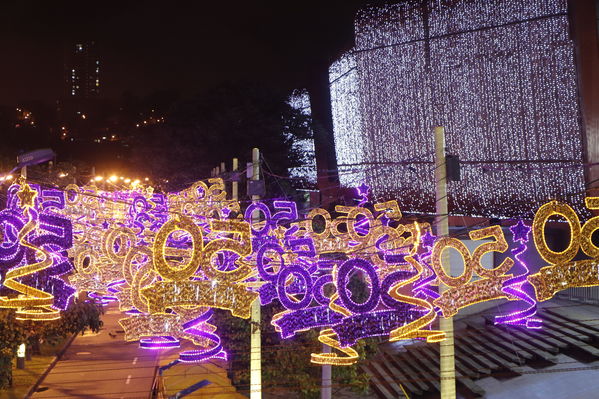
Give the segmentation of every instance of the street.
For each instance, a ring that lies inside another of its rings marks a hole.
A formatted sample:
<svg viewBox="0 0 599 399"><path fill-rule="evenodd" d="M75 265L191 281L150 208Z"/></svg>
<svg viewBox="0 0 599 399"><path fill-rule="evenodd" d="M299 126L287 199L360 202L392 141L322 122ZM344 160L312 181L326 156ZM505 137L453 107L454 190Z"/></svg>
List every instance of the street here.
<svg viewBox="0 0 599 399"><path fill-rule="evenodd" d="M38 390L32 397L39 398L147 398L151 388L154 370L158 360L158 352L139 349L137 342L128 343L123 340L123 334L116 332L121 330L117 320L123 315L115 305L108 305L102 318L104 325L101 331L97 334L88 333L77 336L62 358L43 381Z"/></svg>

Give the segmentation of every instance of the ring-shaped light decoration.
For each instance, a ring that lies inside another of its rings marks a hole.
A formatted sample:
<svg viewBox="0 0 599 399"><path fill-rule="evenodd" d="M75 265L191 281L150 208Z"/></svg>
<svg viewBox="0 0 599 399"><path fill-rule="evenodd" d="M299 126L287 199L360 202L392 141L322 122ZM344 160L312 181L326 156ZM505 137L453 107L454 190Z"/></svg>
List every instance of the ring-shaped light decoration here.
<svg viewBox="0 0 599 399"><path fill-rule="evenodd" d="M230 283L244 280L254 273L254 266L241 260L252 253L252 245L249 222L235 220L213 220L210 225L211 231L226 234L235 234L238 239L225 238L221 238L210 241L204 248L201 259L202 271L208 278ZM240 257L235 263L239 266L232 270L223 271L218 268L216 256L220 251L230 251L236 253Z"/></svg>
<svg viewBox="0 0 599 399"><path fill-rule="evenodd" d="M320 208L315 208L310 211L307 215L305 221L303 221L303 227L307 230L307 235L311 237L315 240L326 239L331 235L331 224L332 222L330 213L324 209ZM319 233L314 230L314 220L317 216L321 216L323 218L325 225L323 231Z"/></svg>
<svg viewBox="0 0 599 399"><path fill-rule="evenodd" d="M7 209L5 209L0 212L0 223L2 235L2 240L0 243L0 264L3 269L9 269L20 263L24 255L24 248L19 239L18 238L18 233L23 229L25 222L19 217L17 212Z"/></svg>
<svg viewBox="0 0 599 399"><path fill-rule="evenodd" d="M378 275L372 264L368 260L358 258L351 259L343 263L339 268L337 276L337 281L338 295L342 305L352 313L364 313L374 310L378 304L380 299L380 287ZM357 269L363 271L368 277L370 281L369 288L369 296L367 300L362 303L357 303L353 301L348 293L347 285L349 281L350 275Z"/></svg>
<svg viewBox="0 0 599 399"><path fill-rule="evenodd" d="M254 202L248 206L244 214L244 218L250 225L253 235L258 236L262 236L267 235L271 228L271 218L272 218L270 210L267 205L261 202ZM264 217L264 221L259 221L259 218L258 213L262 213ZM257 219L258 221L257 223L252 222ZM258 227L259 224L262 227Z"/></svg>
<svg viewBox="0 0 599 399"><path fill-rule="evenodd" d="M535 245L540 256L548 263L553 264L566 263L573 259L579 249L581 232L580 221L575 211L567 204L554 200L541 206L536 213L532 225L533 237ZM566 219L570 230L570 237L568 247L562 251L553 251L547 243L545 233L545 225L551 216L560 216Z"/></svg>
<svg viewBox="0 0 599 399"><path fill-rule="evenodd" d="M121 228L117 229L111 229L104 236L102 242L102 247L104 255L111 261L118 264L121 264L129 251L129 248L133 246L135 241L135 234L131 229L125 228ZM118 249L114 248L118 245Z"/></svg>
<svg viewBox="0 0 599 399"><path fill-rule="evenodd" d="M335 287L333 279L331 274L326 274L317 278L313 286L313 295L316 302L321 305L327 305L331 302L331 297L327 297L324 292L325 286L329 284Z"/></svg>
<svg viewBox="0 0 599 399"><path fill-rule="evenodd" d="M599 216L596 216L589 219L583 226L581 230L581 240L580 242L581 248L586 255L592 258L599 258L599 247L594 244L592 240L593 233L599 228ZM588 197L584 199L587 208L593 210L599 210L599 197Z"/></svg>
<svg viewBox="0 0 599 399"><path fill-rule="evenodd" d="M267 242L261 246L256 255L256 261L258 273L262 279L274 283L276 282L280 271L285 268L285 261L283 256L285 252L278 243L272 242ZM274 268L273 262L268 253L276 253L279 258L279 263L278 267ZM267 258L270 259L267 264Z"/></svg>
<svg viewBox="0 0 599 399"><path fill-rule="evenodd" d="M203 243L202 232L199 227L195 224L191 218L181 215L176 215L164 224L160 229L156 235L153 247L153 251L154 255L153 260L155 270L164 280L181 281L186 280L195 274L199 267L203 256ZM168 238L172 233L179 230L183 230L189 233L192 239L191 258L187 264L181 267L173 267L167 262L165 255Z"/></svg>
<svg viewBox="0 0 599 399"><path fill-rule="evenodd" d="M436 274L438 279L446 285L450 287L458 287L467 283L471 280L473 275L472 262L472 258L468 249L464 243L458 239L453 237L442 237L435 242L431 257L431 265ZM464 270L460 276L456 277L452 277L446 273L442 263L442 252L450 248L455 249L462 257L464 264Z"/></svg>
<svg viewBox="0 0 599 399"><path fill-rule="evenodd" d="M298 310L308 307L312 300L312 288L313 286L311 277L307 270L297 265L289 265L280 271L277 281L277 289L279 300L284 307L291 310ZM300 301L294 297L290 299L288 292L287 293L288 281L291 276L298 278L302 281L301 287L303 287L303 297Z"/></svg>

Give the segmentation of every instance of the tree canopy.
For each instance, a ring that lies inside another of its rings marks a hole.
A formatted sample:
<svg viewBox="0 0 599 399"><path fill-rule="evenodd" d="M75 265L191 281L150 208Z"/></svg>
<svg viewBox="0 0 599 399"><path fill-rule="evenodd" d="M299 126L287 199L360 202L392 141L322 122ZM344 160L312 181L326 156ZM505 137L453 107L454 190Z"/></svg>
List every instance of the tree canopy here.
<svg viewBox="0 0 599 399"><path fill-rule="evenodd" d="M294 140L310 137L310 119L287 103L286 93L275 92L267 88L244 84L227 84L192 98L174 103L165 118L165 123L157 124L141 129L132 143L131 160L136 170L146 170L156 179L169 179L168 189L179 189L199 179L208 177L212 168L224 161L230 171L232 157L239 158L241 171L250 159L251 149L257 146L268 161L270 173L287 176L289 167L301 166L301 155L292 145Z"/></svg>

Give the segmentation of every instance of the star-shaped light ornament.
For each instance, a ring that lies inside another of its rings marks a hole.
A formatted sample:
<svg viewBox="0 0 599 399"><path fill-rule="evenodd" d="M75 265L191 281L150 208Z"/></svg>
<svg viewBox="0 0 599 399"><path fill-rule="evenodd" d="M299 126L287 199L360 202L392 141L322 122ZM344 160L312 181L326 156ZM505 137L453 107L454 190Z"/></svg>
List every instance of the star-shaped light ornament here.
<svg viewBox="0 0 599 399"><path fill-rule="evenodd" d="M16 193L20 201L20 207L23 208L34 207L35 199L37 195L37 191L33 190L27 183L23 183L20 190Z"/></svg>
<svg viewBox="0 0 599 399"><path fill-rule="evenodd" d="M510 227L510 229L513 235L513 241L515 242L519 241L520 242L525 243L529 241L529 235L531 228L520 220L518 223Z"/></svg>
<svg viewBox="0 0 599 399"><path fill-rule="evenodd" d="M368 196L370 189L370 187L364 182L356 188L358 194L360 198L360 202L359 202L358 206L362 206L364 204L368 201Z"/></svg>
<svg viewBox="0 0 599 399"><path fill-rule="evenodd" d="M358 193L361 196L367 196L370 190L370 188L367 184L363 182L360 186L357 187Z"/></svg>
<svg viewBox="0 0 599 399"><path fill-rule="evenodd" d="M428 229L421 237L421 240L422 246L428 249L431 249L434 245L436 238L436 236L432 234Z"/></svg>

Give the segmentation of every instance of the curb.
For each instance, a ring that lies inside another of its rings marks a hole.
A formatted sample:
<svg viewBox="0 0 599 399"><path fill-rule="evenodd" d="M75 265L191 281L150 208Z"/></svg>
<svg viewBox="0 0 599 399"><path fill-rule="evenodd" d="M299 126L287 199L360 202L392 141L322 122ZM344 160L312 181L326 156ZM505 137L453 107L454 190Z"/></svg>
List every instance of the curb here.
<svg viewBox="0 0 599 399"><path fill-rule="evenodd" d="M61 349L56 355L46 369L40 376L35 384L29 389L27 393L24 397L24 399L28 399L34 394L41 384L46 377L54 367L56 364L62 357L66 351L70 346L79 333L74 333L65 343Z"/></svg>

